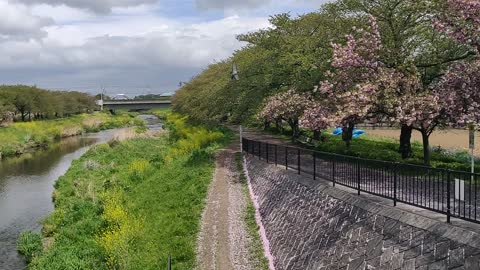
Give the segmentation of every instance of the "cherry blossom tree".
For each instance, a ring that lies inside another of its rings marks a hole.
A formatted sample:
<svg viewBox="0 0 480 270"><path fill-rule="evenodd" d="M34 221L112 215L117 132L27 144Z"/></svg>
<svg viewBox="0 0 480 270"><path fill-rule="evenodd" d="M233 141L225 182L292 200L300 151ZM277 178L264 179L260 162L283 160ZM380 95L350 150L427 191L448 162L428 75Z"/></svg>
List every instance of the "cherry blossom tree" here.
<svg viewBox="0 0 480 270"><path fill-rule="evenodd" d="M414 95L407 95L401 98L399 101L402 105L396 108L396 119L402 124L411 127L420 132L422 136L424 159L424 165L430 165L430 145L429 140L430 136L437 127L445 122L446 117L444 104L439 95L435 92L425 92L425 93Z"/></svg>
<svg viewBox="0 0 480 270"><path fill-rule="evenodd" d="M300 132L299 127L299 122L305 111L310 105L312 101L311 96L307 93L300 93L293 89L286 92L275 95L267 99L266 104L263 109L259 114L259 118L266 120L266 121L277 122L281 120L286 121L291 127L294 139L298 137Z"/></svg>
<svg viewBox="0 0 480 270"><path fill-rule="evenodd" d="M312 102L311 104L312 106L306 109L303 116L301 117L300 122L301 127L309 129L313 131L315 140L319 140L320 138L321 131L329 128L332 124L331 112L328 111L327 107L322 106L317 103Z"/></svg>
<svg viewBox="0 0 480 270"><path fill-rule="evenodd" d="M368 30L356 30L360 37L348 36L346 45L334 45L334 55L332 65L336 70L327 81L320 82L320 92L334 105L335 118L344 126L343 139L349 147L355 125L368 119L375 119L379 121L387 121L401 124L402 130L400 149L405 159L410 151L410 143L411 131L415 129L421 132L424 143L424 160L426 165L430 163L429 137L436 127L445 122L445 115L442 104L437 93L433 92L431 88L422 84L421 77L416 71L415 67L403 68L388 66L381 62L380 53L382 48L381 39L375 19L370 17L370 26Z"/></svg>
<svg viewBox="0 0 480 270"><path fill-rule="evenodd" d="M352 35L347 35L347 41L345 45L333 44L334 51L332 65L334 72L327 74L328 79L321 82L319 88L320 94L327 102L326 106L330 106L329 110L333 112L330 116L331 120L335 121L343 127L343 133L342 138L348 147L350 146L355 125L365 120L372 111L374 106L378 88L373 82L377 75L379 67L378 54L381 47L381 42L377 24L373 17L369 17L369 29L354 29L357 39Z"/></svg>
<svg viewBox="0 0 480 270"><path fill-rule="evenodd" d="M278 96L272 96L266 100L265 105L260 112L257 117L260 120L264 121L265 125L266 126L272 124L270 123L275 123L277 128L277 129L281 130L281 122L282 120L281 115L282 103Z"/></svg>

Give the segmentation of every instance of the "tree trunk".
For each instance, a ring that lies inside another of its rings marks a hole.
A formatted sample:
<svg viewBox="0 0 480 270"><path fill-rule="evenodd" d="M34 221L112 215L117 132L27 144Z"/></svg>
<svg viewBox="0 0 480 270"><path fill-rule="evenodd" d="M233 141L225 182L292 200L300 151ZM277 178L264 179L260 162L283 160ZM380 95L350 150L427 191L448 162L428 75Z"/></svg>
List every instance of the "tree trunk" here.
<svg viewBox="0 0 480 270"><path fill-rule="evenodd" d="M421 133L422 134L423 148L424 158L423 156L424 161L424 165L429 166L431 165L430 158L431 160L430 153L429 138L429 134L425 131L422 130Z"/></svg>
<svg viewBox="0 0 480 270"><path fill-rule="evenodd" d="M295 141L299 136L299 126L298 119L294 119L296 120L290 120L289 123L291 127L292 131L292 141Z"/></svg>
<svg viewBox="0 0 480 270"><path fill-rule="evenodd" d="M313 134L313 139L319 141L321 136L321 131L314 131Z"/></svg>
<svg viewBox="0 0 480 270"><path fill-rule="evenodd" d="M410 126L406 125L402 125L401 127L400 144L399 151L402 155L402 159L406 159L411 157L412 155L411 139L413 128Z"/></svg>
<svg viewBox="0 0 480 270"><path fill-rule="evenodd" d="M22 122L25 122L25 119L26 115L24 111L22 110L20 111Z"/></svg>
<svg viewBox="0 0 480 270"><path fill-rule="evenodd" d="M264 124L264 130L268 130L270 128L271 124L269 121L265 121Z"/></svg>
<svg viewBox="0 0 480 270"><path fill-rule="evenodd" d="M355 124L351 122L346 125L343 126L342 140L346 143L347 148L350 149L352 139L353 135L354 128Z"/></svg>
<svg viewBox="0 0 480 270"><path fill-rule="evenodd" d="M283 133L283 128L281 120L276 120L275 122L276 128L278 131L278 132Z"/></svg>

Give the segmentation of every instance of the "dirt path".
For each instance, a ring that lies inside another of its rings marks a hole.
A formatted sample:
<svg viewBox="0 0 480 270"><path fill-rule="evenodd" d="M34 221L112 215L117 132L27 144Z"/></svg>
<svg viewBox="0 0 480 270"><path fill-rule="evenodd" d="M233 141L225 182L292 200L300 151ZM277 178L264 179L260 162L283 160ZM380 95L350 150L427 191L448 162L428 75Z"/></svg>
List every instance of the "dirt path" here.
<svg viewBox="0 0 480 270"><path fill-rule="evenodd" d="M226 149L221 151L217 154L216 161L216 167L212 183L210 187L206 207L202 219L202 226L198 243L198 265L201 270L246 270L253 269L249 254L249 239L244 220L244 213L247 206L247 199L240 182L238 173L235 166L235 153L239 151L239 144L235 144Z"/></svg>

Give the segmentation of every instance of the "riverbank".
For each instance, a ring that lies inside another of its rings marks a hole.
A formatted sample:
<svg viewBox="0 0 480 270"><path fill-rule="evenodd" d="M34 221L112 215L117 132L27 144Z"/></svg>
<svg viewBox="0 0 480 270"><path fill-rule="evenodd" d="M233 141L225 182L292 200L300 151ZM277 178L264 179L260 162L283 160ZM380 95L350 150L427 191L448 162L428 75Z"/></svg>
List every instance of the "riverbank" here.
<svg viewBox="0 0 480 270"><path fill-rule="evenodd" d="M136 134L136 128L127 128L111 129L93 133L88 133L59 140L49 144L47 148L40 148L29 151L19 156L9 157L0 161L0 270L17 270L26 268L25 259L17 253L16 246L20 233L26 230L40 231L42 227L39 223L55 209L52 200L55 181L67 172L73 160L80 158L84 153L94 145L107 142L116 138L122 138L131 133Z"/></svg>
<svg viewBox="0 0 480 270"><path fill-rule="evenodd" d="M92 114L83 114L61 119L40 121L14 123L7 127L0 128L0 158L5 157L18 155L35 148L48 146L51 143L59 139L79 135L88 132L97 132L101 130L137 125L143 125L143 120L136 118L135 114L125 113L120 113L117 115L112 115L105 113L96 113Z"/></svg>
<svg viewBox="0 0 480 270"><path fill-rule="evenodd" d="M228 143L230 135L226 132L187 125L181 117L173 116L166 122L169 132L154 138L136 138L122 142L116 141L96 146L81 158L73 163L68 172L56 182L54 194L55 211L44 221L42 241L30 233L24 234L19 244L19 249L31 259L30 269L64 269L68 264L68 269L158 269L165 268L168 256L172 255L174 262L174 269L192 269L195 264L196 237L198 233L200 219L208 189L213 173L213 152L221 146Z"/></svg>

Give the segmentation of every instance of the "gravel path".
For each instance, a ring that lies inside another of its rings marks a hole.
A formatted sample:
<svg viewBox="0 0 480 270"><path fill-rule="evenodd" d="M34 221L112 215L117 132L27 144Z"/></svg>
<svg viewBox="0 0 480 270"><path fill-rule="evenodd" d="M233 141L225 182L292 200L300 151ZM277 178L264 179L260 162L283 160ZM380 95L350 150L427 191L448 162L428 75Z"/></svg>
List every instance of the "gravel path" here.
<svg viewBox="0 0 480 270"><path fill-rule="evenodd" d="M239 151L239 146L235 144L226 149L219 152L216 158L216 167L212 183L210 187L206 206L202 218L202 226L198 241L198 260L199 269L206 270L212 270L216 269L223 270L246 270L253 269L253 265L250 261L249 246L249 238L244 220L244 213L247 206L246 196L242 189L235 163L235 153Z"/></svg>

